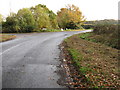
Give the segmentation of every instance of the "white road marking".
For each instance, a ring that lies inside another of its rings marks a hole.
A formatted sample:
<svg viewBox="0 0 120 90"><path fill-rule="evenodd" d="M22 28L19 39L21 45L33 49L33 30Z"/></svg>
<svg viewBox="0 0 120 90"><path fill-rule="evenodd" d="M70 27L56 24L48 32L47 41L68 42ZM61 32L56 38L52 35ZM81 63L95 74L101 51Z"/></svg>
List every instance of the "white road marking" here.
<svg viewBox="0 0 120 90"><path fill-rule="evenodd" d="M5 53L6 52L10 51L10 50L19 46L21 45L19 44L17 45L16 45L8 49L1 53L0 54L1 55Z"/></svg>

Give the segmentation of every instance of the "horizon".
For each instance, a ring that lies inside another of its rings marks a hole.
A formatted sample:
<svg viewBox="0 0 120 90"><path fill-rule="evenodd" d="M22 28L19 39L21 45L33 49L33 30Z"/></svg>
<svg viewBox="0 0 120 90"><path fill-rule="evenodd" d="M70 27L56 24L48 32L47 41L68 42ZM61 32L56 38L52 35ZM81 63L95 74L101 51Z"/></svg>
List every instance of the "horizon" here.
<svg viewBox="0 0 120 90"><path fill-rule="evenodd" d="M43 0L28 0L30 1L26 0L3 0L0 2L2 2L0 6L0 14L2 14L4 18L5 17L9 16L10 12L18 13L17 12L18 10L24 8L29 8L36 5L41 4L45 5L51 10L55 13L61 9L61 8L65 8L68 4L74 4L74 5L79 7L81 12L82 12L85 17L87 21L102 20L107 19L111 19L118 20L118 4L119 0L108 0L104 1L104 0L99 1L93 0L89 1L85 0L68 0L66 1L62 0L55 2L55 0L49 0L51 1ZM2 9L3 7L4 9L4 10Z"/></svg>

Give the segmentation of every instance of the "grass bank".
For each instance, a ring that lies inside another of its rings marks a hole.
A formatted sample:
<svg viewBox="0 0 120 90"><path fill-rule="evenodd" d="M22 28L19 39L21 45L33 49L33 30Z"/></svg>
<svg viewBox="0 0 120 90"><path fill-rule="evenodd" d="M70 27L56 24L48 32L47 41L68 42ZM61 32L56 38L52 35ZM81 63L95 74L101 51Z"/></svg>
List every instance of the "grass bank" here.
<svg viewBox="0 0 120 90"><path fill-rule="evenodd" d="M17 37L14 35L1 34L0 35L0 42L2 42L14 39L15 38Z"/></svg>
<svg viewBox="0 0 120 90"><path fill-rule="evenodd" d="M118 47L116 42L110 39L111 38L113 38L115 40L119 38L114 37L114 35L110 33L110 34L105 35L105 33L103 34L97 34L93 32L94 33L87 33L74 35L64 40L64 41L62 44L63 47L64 45L63 53L64 51L64 56L70 69L70 72L72 80L69 84L70 86L78 88L117 88L120 86L119 81L119 75L118 64L119 58L118 54L119 50L117 49ZM112 42L114 42L113 44L109 44ZM107 38L108 37L110 38Z"/></svg>

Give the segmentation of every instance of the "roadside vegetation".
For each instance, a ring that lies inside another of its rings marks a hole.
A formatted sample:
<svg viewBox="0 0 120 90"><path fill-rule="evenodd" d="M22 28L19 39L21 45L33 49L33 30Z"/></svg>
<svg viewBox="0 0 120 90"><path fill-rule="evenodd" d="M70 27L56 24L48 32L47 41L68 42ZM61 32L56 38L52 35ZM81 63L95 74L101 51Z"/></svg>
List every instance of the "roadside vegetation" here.
<svg viewBox="0 0 120 90"><path fill-rule="evenodd" d="M105 23L99 23L94 26L94 28L93 32L80 34L74 35L64 40L64 41L62 44L63 47L64 45L64 49L63 50L65 58L70 69L71 78L72 78L69 84L70 87L81 88L119 88L120 84L119 83L119 72L118 65L119 57L118 53L120 49L119 45L118 44L119 37L117 36L119 35L118 30L118 25Z"/></svg>
<svg viewBox="0 0 120 90"><path fill-rule="evenodd" d="M0 34L0 42L2 42L14 39L17 37L14 35L12 35Z"/></svg>
<svg viewBox="0 0 120 90"><path fill-rule="evenodd" d="M48 9L46 5L39 4L33 7L20 9L17 13L11 13L4 21L2 16L0 13L0 42L6 41L9 40L13 39L17 36L2 34L3 33L20 33L41 32L57 32L62 30L67 31L90 29L93 29L93 32L74 35L64 40L64 41L61 46L64 46L63 52L68 65L70 69L70 76L71 80L72 81L68 82L70 87L83 88L118 88L120 85L118 80L119 78L118 62L119 58L118 53L120 49L118 41L120 40L119 35L119 30L118 25L119 27L117 20L110 20L104 19L106 20L92 21L87 21L78 7L74 5L69 5L65 8L61 8L56 14L51 10Z"/></svg>
<svg viewBox="0 0 120 90"><path fill-rule="evenodd" d="M95 25L93 32L91 33L85 33L80 35L80 39L81 37L82 39L94 42L104 44L113 48L120 49L119 44L118 40L119 42L119 40L118 25L97 25L96 27Z"/></svg>
<svg viewBox="0 0 120 90"><path fill-rule="evenodd" d="M1 20L0 22L2 22L2 32L5 33L21 33L38 32L46 32L61 31L61 29L68 30L66 31L73 29L73 30L76 29L84 29L81 26L85 20L83 15L82 14L82 13L78 7L74 5L69 5L65 8L61 8L60 11L56 12L58 13L56 14L51 10L48 9L46 5L39 4L33 7L20 9L17 13L13 13L11 12L9 16L3 21L1 17L0 15L0 17L2 21Z"/></svg>
<svg viewBox="0 0 120 90"><path fill-rule="evenodd" d="M10 15L4 19L3 18L3 17L0 13L0 31L1 35L0 36L4 38L1 38L1 41L11 40L15 36L5 35L1 33L24 33L41 32L52 32L69 31L75 31L84 30L81 25L82 25L85 20L83 15L82 14L82 13L78 7L74 5L69 5L65 8L61 8L56 14L51 10L48 9L46 5L39 4L33 7L27 8L23 8L17 11L19 12L16 13L10 12Z"/></svg>

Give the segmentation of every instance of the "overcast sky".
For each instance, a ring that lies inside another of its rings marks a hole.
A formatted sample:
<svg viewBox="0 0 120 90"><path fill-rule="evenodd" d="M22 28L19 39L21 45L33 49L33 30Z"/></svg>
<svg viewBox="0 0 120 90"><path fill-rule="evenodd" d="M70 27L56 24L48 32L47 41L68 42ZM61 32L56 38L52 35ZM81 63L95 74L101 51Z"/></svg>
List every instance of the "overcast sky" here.
<svg viewBox="0 0 120 90"><path fill-rule="evenodd" d="M88 20L95 20L110 19L118 19L118 3L120 0L1 0L0 3L0 15L1 13L4 17L5 16L9 15L10 11L17 13L17 12L19 9L29 7L34 6L38 4L42 4L46 5L49 9L54 11L56 13L59 9L64 7L68 4L73 4L79 7L83 14L87 19ZM10 9L11 7L11 11Z"/></svg>

